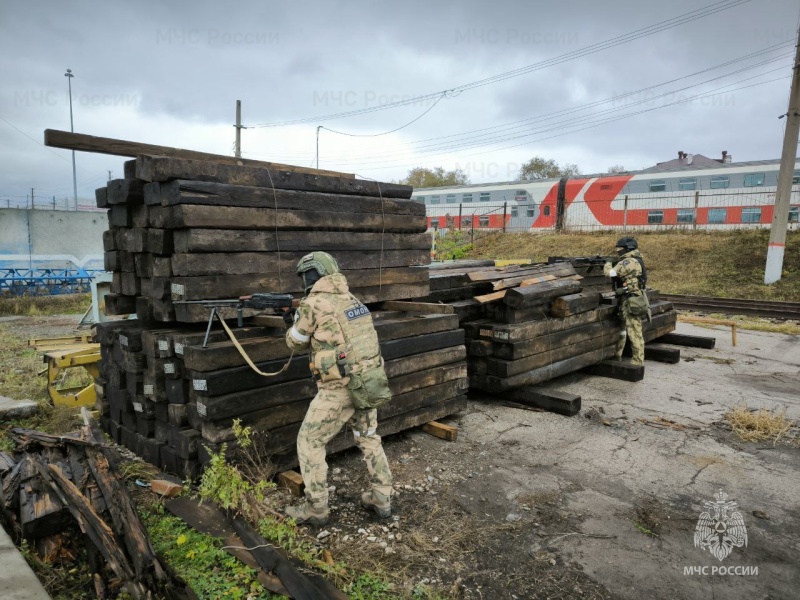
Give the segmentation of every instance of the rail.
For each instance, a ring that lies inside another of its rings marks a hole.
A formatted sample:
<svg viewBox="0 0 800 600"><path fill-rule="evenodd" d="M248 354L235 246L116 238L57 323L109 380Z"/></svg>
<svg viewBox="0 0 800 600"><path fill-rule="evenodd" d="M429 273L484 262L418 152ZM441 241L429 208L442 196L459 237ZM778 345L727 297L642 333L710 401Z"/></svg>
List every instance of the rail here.
<svg viewBox="0 0 800 600"><path fill-rule="evenodd" d="M800 303L794 302L771 301L708 297L673 294L666 294L662 293L659 297L672 302L676 309L693 310L698 310L715 313L741 315L748 315L771 318L782 319L800 320Z"/></svg>

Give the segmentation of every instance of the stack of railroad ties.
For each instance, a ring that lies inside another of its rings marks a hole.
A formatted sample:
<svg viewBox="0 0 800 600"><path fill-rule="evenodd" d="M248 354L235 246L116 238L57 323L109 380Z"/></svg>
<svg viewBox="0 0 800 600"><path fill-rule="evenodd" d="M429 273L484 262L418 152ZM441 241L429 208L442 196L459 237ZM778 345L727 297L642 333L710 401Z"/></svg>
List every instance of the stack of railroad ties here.
<svg viewBox="0 0 800 600"><path fill-rule="evenodd" d="M495 267L493 261L459 261L441 264L431 268L431 293L423 299L429 302L447 302L455 308L467 337L470 387L492 393L503 392L532 385L597 364L614 356L616 343L622 332L621 322L616 318L616 298L610 290L610 283L602 274L603 259L553 257L548 264L518 265ZM649 342L674 330L678 315L670 302L660 300L658 292L651 289L647 292L651 305L652 319L643 323L644 340Z"/></svg>
<svg viewBox="0 0 800 600"><path fill-rule="evenodd" d="M233 298L259 292L291 293L299 299L303 287L295 272L296 262L307 252L322 250L333 253L356 296L371 306L394 399L379 411L380 434L390 434L458 412L466 406L467 372L463 330L451 308L419 314L412 305L391 301L427 295L431 238L426 232L425 206L409 199L413 188L340 176L177 158L142 156L125 164L125 177L97 190L97 205L109 209L109 229L104 236L107 269L113 271L112 294L105 297L107 314L136 313L138 318L96 324L96 339L101 345L101 375L96 384L102 427L117 441L154 464L182 476L195 476L213 451L234 446L233 419L263 435L264 449L281 466L293 465L296 434L316 387L310 378L307 355L295 355L284 372L266 379L252 371L217 322L204 346L210 306L194 301ZM278 372L289 358L281 317L244 312L244 326L232 329L246 352L263 372ZM328 447L335 451L353 445L353 437L342 433ZM219 302L221 314L228 319L236 316L236 310Z"/></svg>

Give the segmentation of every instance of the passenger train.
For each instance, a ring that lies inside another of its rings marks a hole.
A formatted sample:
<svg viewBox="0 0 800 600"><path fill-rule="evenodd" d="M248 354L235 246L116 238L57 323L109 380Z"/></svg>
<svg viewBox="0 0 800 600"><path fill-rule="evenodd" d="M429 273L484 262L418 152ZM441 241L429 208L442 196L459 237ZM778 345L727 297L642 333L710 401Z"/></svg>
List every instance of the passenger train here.
<svg viewBox="0 0 800 600"><path fill-rule="evenodd" d="M731 163L726 161L726 152L721 160L698 156L703 161L695 161L692 156L680 152L678 160L660 164L644 171L515 182L415 189L412 198L425 202L429 228L476 228L512 231L560 229L575 230L618 229L624 228L651 229L698 226L708 230L738 227L765 227L771 225L780 160ZM790 227L797 228L800 217L800 160L795 164L789 217Z"/></svg>

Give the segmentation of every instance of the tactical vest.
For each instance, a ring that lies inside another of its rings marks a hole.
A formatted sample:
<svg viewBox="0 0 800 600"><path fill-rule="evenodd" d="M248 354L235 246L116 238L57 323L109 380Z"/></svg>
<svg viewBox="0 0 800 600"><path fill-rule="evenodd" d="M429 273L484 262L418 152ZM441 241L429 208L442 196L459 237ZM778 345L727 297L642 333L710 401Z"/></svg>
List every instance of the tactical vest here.
<svg viewBox="0 0 800 600"><path fill-rule="evenodd" d="M361 373L368 369L381 365L380 347L376 331L374 327L371 315L367 307L351 294L326 294L325 299L331 304L333 311L319 316L320 320L318 327L331 326L335 322L341 332L341 337L344 341L344 347L337 346L329 348L336 351L338 356L341 352L346 353L346 362L352 373ZM315 355L312 359L318 368L322 365ZM331 344L319 343L320 349Z"/></svg>

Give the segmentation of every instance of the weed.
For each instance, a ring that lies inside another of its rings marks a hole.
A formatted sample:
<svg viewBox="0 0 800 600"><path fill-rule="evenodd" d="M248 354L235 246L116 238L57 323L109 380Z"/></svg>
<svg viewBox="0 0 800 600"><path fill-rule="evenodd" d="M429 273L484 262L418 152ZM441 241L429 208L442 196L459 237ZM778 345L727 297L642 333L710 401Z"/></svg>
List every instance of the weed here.
<svg viewBox="0 0 800 600"><path fill-rule="evenodd" d="M224 509L237 511L250 515L250 503L254 500L259 503L263 501L266 490L276 485L265 481L252 482L245 479L237 468L226 460L225 453L227 449L226 444L223 444L219 451L211 454L211 460L204 470L198 489L198 493L203 500L210 500Z"/></svg>
<svg viewBox="0 0 800 600"><path fill-rule="evenodd" d="M128 461L121 464L119 470L123 478L127 480L134 480L139 479L144 481L148 481L156 477L159 473L159 469L153 465L137 459Z"/></svg>
<svg viewBox="0 0 800 600"><path fill-rule="evenodd" d="M772 441L773 445L777 443L784 438L789 438L788 434L797 428L796 422L786 418L786 406L776 413L763 407L757 410L753 410L744 405L736 407L731 411L722 416L730 423L734 432L743 440L752 442L761 441ZM797 443L799 439L795 436L792 442Z"/></svg>
<svg viewBox="0 0 800 600"><path fill-rule="evenodd" d="M390 595L393 586L383 579L372 574L367 573L360 576L353 581L345 590L352 600L375 600L394 597L399 597Z"/></svg>
<svg viewBox="0 0 800 600"><path fill-rule="evenodd" d="M53 296L23 296L9 297L0 299L0 316L10 316L21 315L34 316L68 314L80 314L86 311L91 303L91 294L66 294Z"/></svg>
<svg viewBox="0 0 800 600"><path fill-rule="evenodd" d="M642 533L650 537L656 538L660 535L649 529L640 523L634 520L633 523L636 529Z"/></svg>
<svg viewBox="0 0 800 600"><path fill-rule="evenodd" d="M173 570L188 583L199 598L211 600L257 600L277 598L265 589L257 580L257 571L248 567L222 549L222 541L189 528L180 518L153 509L161 503L157 503L147 509L140 509L141 515L157 553L164 558Z"/></svg>

